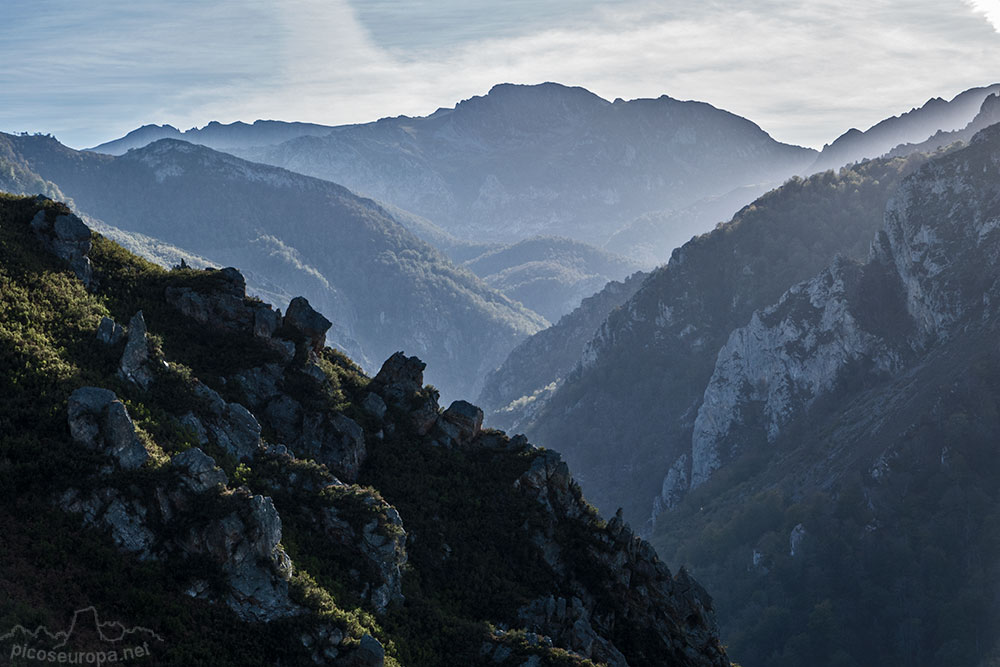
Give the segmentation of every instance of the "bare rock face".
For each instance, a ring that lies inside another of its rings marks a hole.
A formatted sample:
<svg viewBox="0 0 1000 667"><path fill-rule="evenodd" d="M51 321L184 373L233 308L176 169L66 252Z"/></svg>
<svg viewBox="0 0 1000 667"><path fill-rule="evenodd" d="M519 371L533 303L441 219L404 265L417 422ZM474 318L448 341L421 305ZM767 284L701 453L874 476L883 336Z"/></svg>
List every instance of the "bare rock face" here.
<svg viewBox="0 0 1000 667"><path fill-rule="evenodd" d="M350 482L355 480L367 455L363 429L353 420L341 414L307 413L303 417L300 431L297 438L289 441L294 449L328 465L340 478Z"/></svg>
<svg viewBox="0 0 1000 667"><path fill-rule="evenodd" d="M139 501L125 497L119 490L112 488L101 488L88 495L82 495L77 489L70 489L59 498L59 506L65 511L82 514L85 524L100 526L109 531L114 542L123 550L136 554L143 560L153 558L153 549L157 538L147 523L148 509Z"/></svg>
<svg viewBox="0 0 1000 667"><path fill-rule="evenodd" d="M50 252L68 261L71 268L85 286L90 287L93 279L93 269L88 254L91 247L91 229L76 215L58 215L51 221L45 210L40 210L31 222L31 226L36 235Z"/></svg>
<svg viewBox="0 0 1000 667"><path fill-rule="evenodd" d="M292 299L286 311L283 322L287 326L304 336L312 349L319 350L325 345L326 333L332 325L328 319L313 309L306 298L300 296Z"/></svg>
<svg viewBox="0 0 1000 667"><path fill-rule="evenodd" d="M140 310L131 318L128 329L128 337L125 349L119 365L119 374L122 378L130 381L145 389L151 384L153 377L148 365L149 359L148 343L146 338L147 330L143 315Z"/></svg>
<svg viewBox="0 0 1000 667"><path fill-rule="evenodd" d="M131 419L123 403L109 390L93 387L84 387L72 392L68 402L68 422L71 435L76 442L90 449L98 450L112 457L122 469L129 470L141 467L148 459L149 455L136 433Z"/></svg>

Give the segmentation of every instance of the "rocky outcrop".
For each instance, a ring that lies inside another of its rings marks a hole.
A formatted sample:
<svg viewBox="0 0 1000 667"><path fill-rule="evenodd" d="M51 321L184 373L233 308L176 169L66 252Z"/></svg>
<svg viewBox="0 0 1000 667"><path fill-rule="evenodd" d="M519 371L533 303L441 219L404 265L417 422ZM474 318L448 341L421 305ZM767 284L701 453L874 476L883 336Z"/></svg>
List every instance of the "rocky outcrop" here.
<svg viewBox="0 0 1000 667"><path fill-rule="evenodd" d="M227 402L215 391L203 383L196 382L193 392L201 399L203 407L201 419L192 414L188 421L196 431L207 431L212 437L216 444L239 460L252 460L261 445L261 427L255 416L245 407L238 403Z"/></svg>
<svg viewBox="0 0 1000 667"><path fill-rule="evenodd" d="M153 376L149 367L150 355L147 338L147 329L143 315L140 310L130 320L126 345L119 364L119 375L124 379L134 383L144 389L148 388L153 380Z"/></svg>
<svg viewBox="0 0 1000 667"><path fill-rule="evenodd" d="M319 350L325 345L326 333L332 325L328 319L311 307L307 299L300 296L292 299L286 311L283 321L284 325L303 336L312 350Z"/></svg>
<svg viewBox="0 0 1000 667"><path fill-rule="evenodd" d="M187 316L202 324L230 331L249 332L258 337L270 338L281 324L280 314L270 306L257 300L248 299L246 293L246 280L236 268L228 267L220 270L206 269L206 276L214 279L207 290L198 290L188 287L167 287L166 300Z"/></svg>
<svg viewBox="0 0 1000 667"><path fill-rule="evenodd" d="M852 314L852 305L859 297L863 272L860 265L838 258L833 265L813 280L791 288L776 305L754 314L748 326L735 330L719 353L714 372L695 420L691 451L690 487L694 488L705 482L722 463L734 457L746 440L758 437L758 433L736 433L738 423L749 421L748 415L758 410L763 412L758 426L767 442L773 442L786 424L806 410L817 398L829 392L849 364L863 362L872 372L891 372L901 364L900 352L878 336L866 330Z"/></svg>
<svg viewBox="0 0 1000 667"><path fill-rule="evenodd" d="M291 560L279 544L281 537L281 520L270 498L258 495L236 495L242 501L237 510L225 516L191 528L178 539L176 547L184 556L203 556L218 565L227 578L229 586L225 601L240 617L248 620L265 621L301 613L301 609L289 600L287 582L292 572Z"/></svg>
<svg viewBox="0 0 1000 667"><path fill-rule="evenodd" d="M270 498L226 490L227 477L204 452L196 448L177 455L171 460L169 477L153 488L142 492L135 488L99 487L86 493L73 487L62 494L56 502L63 510L81 514L85 524L106 528L119 547L144 559L159 559L172 556L206 558L220 568L227 583L224 602L244 620L264 622L303 612L289 597L288 582L292 569L290 558L281 547L281 521ZM190 583L189 594L196 597L207 596L208 582L196 580ZM88 391L83 394L92 404L99 402L97 392ZM229 508L229 513L207 512L206 507Z"/></svg>
<svg viewBox="0 0 1000 667"><path fill-rule="evenodd" d="M928 158L922 155L905 159L873 160L835 174L830 172L788 182L740 210L732 220L674 250L668 264L652 272L630 298L600 323L574 369L558 384L524 428L531 440L562 451L590 500L606 513L619 507L645 531L653 529L646 521L657 503L662 508L678 501L675 482L663 484L681 456L688 458L674 478L691 477L691 444L695 421L719 355L734 331L749 324L753 313L776 303L790 287L819 275L838 255L864 261L872 240L883 223L884 206L902 179ZM628 442L628 446L608 446L618 442Z"/></svg>
<svg viewBox="0 0 1000 667"><path fill-rule="evenodd" d="M484 417L482 409L463 400L453 402L442 414L437 423L438 427L452 440L459 444L468 443L480 433Z"/></svg>
<svg viewBox="0 0 1000 667"><path fill-rule="evenodd" d="M372 379L371 388L389 403L394 404L402 404L423 388L423 372L427 365L415 356L408 357L401 351L395 353L385 361L377 375Z"/></svg>
<svg viewBox="0 0 1000 667"><path fill-rule="evenodd" d="M345 518L345 509L338 510L336 505L326 508L319 518L319 528L331 542L357 555L360 559L358 565L364 567L368 575L364 581L361 594L379 614L385 613L391 604L403 602L404 598L402 590L402 573L407 561L406 542L407 536L400 516L397 511L386 503L370 495L348 498L349 503L360 502L365 511L374 516L358 528Z"/></svg>
<svg viewBox="0 0 1000 667"><path fill-rule="evenodd" d="M132 421L125 406L112 391L94 387L82 387L71 394L68 403L68 422L70 433L74 441L90 449L99 451L113 458L122 469L131 470L141 467L149 458L149 454L137 435Z"/></svg>
<svg viewBox="0 0 1000 667"><path fill-rule="evenodd" d="M93 269L88 254L91 247L91 230L80 218L72 214L55 214L45 210L40 210L31 221L32 230L48 251L67 261L73 271L85 286L91 287L93 279Z"/></svg>

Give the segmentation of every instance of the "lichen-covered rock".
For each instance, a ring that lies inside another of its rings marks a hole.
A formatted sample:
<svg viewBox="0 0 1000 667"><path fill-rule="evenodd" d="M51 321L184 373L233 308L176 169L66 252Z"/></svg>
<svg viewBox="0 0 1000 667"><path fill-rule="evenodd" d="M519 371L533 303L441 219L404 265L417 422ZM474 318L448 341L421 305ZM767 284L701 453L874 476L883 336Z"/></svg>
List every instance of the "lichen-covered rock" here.
<svg viewBox="0 0 1000 667"><path fill-rule="evenodd" d="M74 440L88 448L98 450L114 458L122 469L131 470L141 467L149 458L149 454L136 433L134 425L123 403L109 390L93 387L82 387L72 393L68 402L68 422L70 433Z"/></svg>
<svg viewBox="0 0 1000 667"><path fill-rule="evenodd" d="M300 296L292 299L286 311L283 321L284 325L296 331L304 337L311 349L318 350L324 346L326 338L326 333L333 324L328 319L313 309L306 298Z"/></svg>

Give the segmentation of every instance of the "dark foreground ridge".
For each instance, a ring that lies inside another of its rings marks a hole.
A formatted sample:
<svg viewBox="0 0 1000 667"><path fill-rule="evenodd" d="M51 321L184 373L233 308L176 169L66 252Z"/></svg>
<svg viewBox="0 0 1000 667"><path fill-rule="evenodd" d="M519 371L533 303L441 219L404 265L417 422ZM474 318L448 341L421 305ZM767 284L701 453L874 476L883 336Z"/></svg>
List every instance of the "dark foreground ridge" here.
<svg viewBox="0 0 1000 667"><path fill-rule="evenodd" d="M0 509L0 591L0 636L13 626L63 628L75 610L89 608L159 635L152 664L505 665L729 665L716 628L711 598L682 568L675 576L618 516L605 523L584 499L558 454L482 426L482 411L463 400L441 411L436 390L423 384L423 362L397 352L371 380L345 355L322 345L329 322L303 299L294 299L284 315L245 293L245 281L238 270L166 270L138 258L97 234L87 235L67 207L47 199L4 196L0 196Z"/></svg>

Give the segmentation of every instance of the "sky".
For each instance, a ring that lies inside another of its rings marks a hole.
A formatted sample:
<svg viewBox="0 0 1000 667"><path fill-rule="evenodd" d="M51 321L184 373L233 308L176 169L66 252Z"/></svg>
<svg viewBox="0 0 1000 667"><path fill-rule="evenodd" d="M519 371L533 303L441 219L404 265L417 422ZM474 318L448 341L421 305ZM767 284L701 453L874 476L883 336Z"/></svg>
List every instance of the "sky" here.
<svg viewBox="0 0 1000 667"><path fill-rule="evenodd" d="M667 96L704 101L753 120L778 140L819 148L853 126L862 129L937 97L949 99L967 88L1000 82L1000 0L501 0L215 0L1 0L0 17L0 132L48 132L75 148L94 146L147 123L168 123L183 129L218 121L269 119L339 124L399 115L424 115L488 91L496 82L535 83L549 81L582 86L608 99Z"/></svg>

